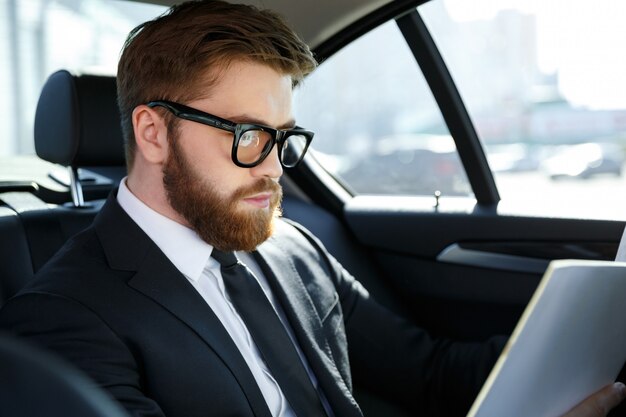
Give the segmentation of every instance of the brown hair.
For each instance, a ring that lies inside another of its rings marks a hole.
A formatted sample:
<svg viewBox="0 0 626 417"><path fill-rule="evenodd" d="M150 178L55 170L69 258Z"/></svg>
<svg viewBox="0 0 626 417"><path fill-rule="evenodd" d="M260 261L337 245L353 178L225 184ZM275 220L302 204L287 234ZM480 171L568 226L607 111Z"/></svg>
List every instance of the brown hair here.
<svg viewBox="0 0 626 417"><path fill-rule="evenodd" d="M133 165L136 145L132 125L132 113L135 107L151 100L165 99L174 101L187 102L199 98L218 80L221 73L226 70L231 62L242 59L263 63L280 72L291 76L294 88L317 65L308 47L286 23L280 16L273 12L242 4L233 4L218 0L188 2L174 6L167 12L154 20L143 23L131 31L124 45L118 67L117 85L123 135L125 140L127 165L129 172ZM170 118L169 129L175 126ZM207 69L211 69L210 75L207 79Z"/></svg>

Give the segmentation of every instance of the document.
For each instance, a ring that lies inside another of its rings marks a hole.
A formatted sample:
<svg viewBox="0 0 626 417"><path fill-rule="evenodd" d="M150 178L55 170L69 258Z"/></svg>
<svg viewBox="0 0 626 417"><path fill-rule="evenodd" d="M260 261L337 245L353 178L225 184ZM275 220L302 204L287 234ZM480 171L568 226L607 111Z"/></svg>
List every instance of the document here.
<svg viewBox="0 0 626 417"><path fill-rule="evenodd" d="M598 389L614 381L626 360L626 274L626 263L608 261L558 260L551 262L540 283L511 337L470 411L467 417L556 417L561 416Z"/></svg>

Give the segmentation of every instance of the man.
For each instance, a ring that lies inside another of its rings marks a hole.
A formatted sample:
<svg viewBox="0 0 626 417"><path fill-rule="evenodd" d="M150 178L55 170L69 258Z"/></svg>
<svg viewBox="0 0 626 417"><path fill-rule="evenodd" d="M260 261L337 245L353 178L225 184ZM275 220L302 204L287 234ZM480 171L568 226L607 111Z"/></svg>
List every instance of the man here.
<svg viewBox="0 0 626 417"><path fill-rule="evenodd" d="M118 95L127 147L128 174L89 229L70 240L40 272L34 282L3 307L1 324L61 355L80 367L136 416L358 416L362 414L352 395L351 369L362 369L384 396L412 407L449 413L458 405L466 409L492 366L500 348L498 341L471 346L431 340L425 333L380 307L307 231L277 217L281 191L278 181L283 167L295 165L303 155L313 134L296 127L291 110L292 90L316 65L308 49L277 15L247 6L210 1L179 5L165 15L132 31L125 45L118 70ZM618 387L609 387L581 406L611 406L623 396Z"/></svg>

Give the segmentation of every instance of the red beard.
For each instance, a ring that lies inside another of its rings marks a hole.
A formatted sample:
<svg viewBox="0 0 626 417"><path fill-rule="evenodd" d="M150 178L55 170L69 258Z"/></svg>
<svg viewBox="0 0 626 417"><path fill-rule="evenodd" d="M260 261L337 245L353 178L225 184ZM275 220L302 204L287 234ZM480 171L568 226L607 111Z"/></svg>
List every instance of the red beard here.
<svg viewBox="0 0 626 417"><path fill-rule="evenodd" d="M189 224L194 231L207 243L222 251L252 251L272 235L274 219L280 216L280 203L282 199L282 188L278 183L268 178L261 179L249 186L239 188L226 199L217 191L215 186L208 184L197 175L193 171L178 145L178 138L170 137L170 154L163 168L163 181L169 203ZM244 198L263 192L271 192L269 208L246 211L238 209L238 203Z"/></svg>

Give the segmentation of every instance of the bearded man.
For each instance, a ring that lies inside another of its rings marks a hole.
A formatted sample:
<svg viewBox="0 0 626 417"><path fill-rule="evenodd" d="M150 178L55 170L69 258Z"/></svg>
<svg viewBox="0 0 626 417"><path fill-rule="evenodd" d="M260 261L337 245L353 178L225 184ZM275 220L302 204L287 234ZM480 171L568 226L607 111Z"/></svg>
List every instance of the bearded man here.
<svg viewBox="0 0 626 417"><path fill-rule="evenodd" d="M295 166L303 157L314 134L296 125L292 111L292 90L316 65L308 48L276 14L247 6L204 0L176 6L166 14L135 29L126 41L118 70L118 96L127 153L128 175L114 191L91 227L70 240L25 289L2 308L2 325L68 359L104 388L134 416L206 417L211 416L361 416L361 411L352 395L351 366L366 370L390 399L446 411L446 405L472 400L497 357L502 343L460 344L433 340L424 332L378 305L361 285L341 267L307 231L278 217L281 191L278 181L285 167ZM611 399L617 402L617 389L611 387L592 401Z"/></svg>

